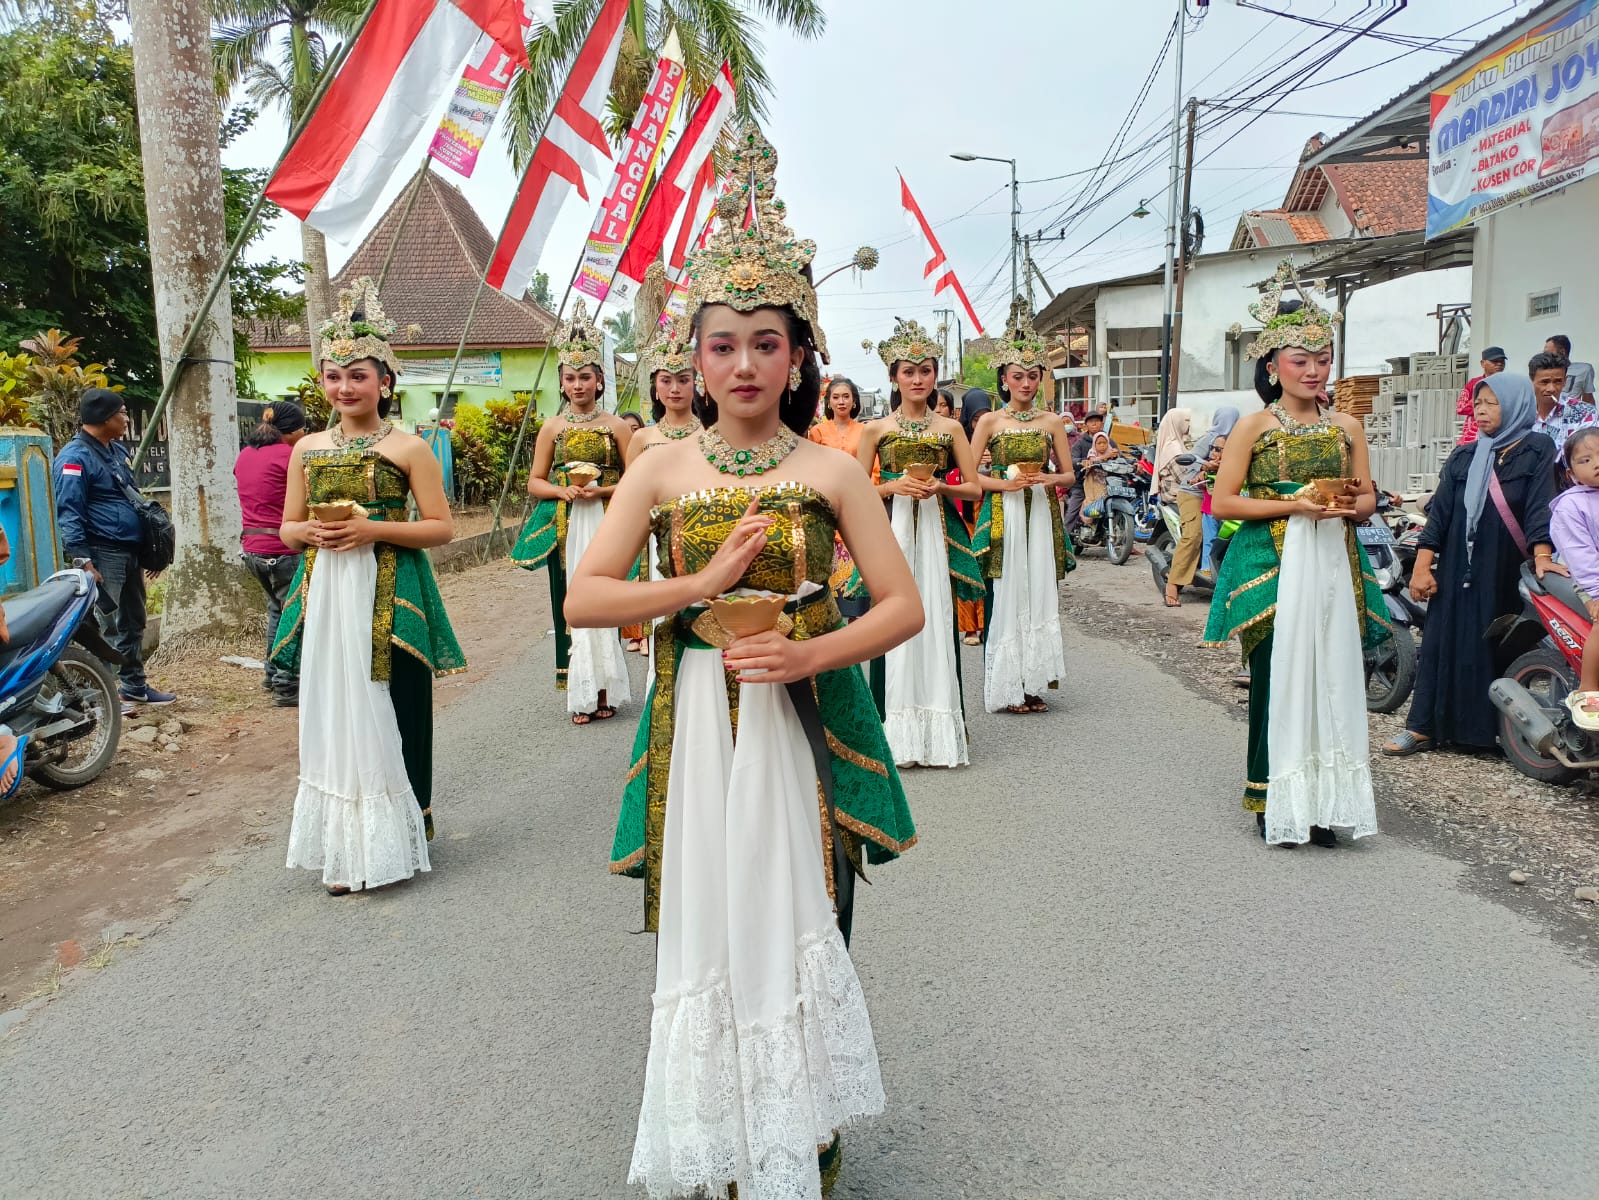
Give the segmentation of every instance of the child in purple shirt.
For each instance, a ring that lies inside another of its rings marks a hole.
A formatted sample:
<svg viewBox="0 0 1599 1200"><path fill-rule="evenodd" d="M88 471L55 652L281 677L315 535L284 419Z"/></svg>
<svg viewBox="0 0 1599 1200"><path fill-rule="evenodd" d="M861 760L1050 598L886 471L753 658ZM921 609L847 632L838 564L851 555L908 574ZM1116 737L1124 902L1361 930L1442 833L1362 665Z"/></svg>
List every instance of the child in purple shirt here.
<svg viewBox="0 0 1599 1200"><path fill-rule="evenodd" d="M1584 602L1590 621L1599 621L1599 427L1586 427L1573 432L1566 442L1562 453L1574 485L1557 496L1550 506L1550 535ZM1576 724L1586 730L1599 731L1599 637L1589 636L1585 644L1579 688L1565 700Z"/></svg>

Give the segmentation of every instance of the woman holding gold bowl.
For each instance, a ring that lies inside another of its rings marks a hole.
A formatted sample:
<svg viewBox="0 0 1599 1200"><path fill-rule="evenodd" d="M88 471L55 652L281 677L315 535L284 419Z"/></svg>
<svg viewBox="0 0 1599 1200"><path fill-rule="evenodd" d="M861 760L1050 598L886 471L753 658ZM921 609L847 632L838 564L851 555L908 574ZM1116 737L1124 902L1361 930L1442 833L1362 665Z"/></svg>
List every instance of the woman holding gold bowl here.
<svg viewBox="0 0 1599 1200"><path fill-rule="evenodd" d="M866 424L857 455L868 473L881 464L881 481L876 488L887 504L894 535L912 570L924 606L924 631L885 655L882 701L887 738L898 764L951 767L969 763L954 600L983 598L985 583L953 498L976 500L982 496L972 450L958 421L933 413L928 406L936 395L938 344L916 322L899 320L893 337L876 347L893 381L897 403L891 415ZM954 485L945 479L953 469L965 483Z"/></svg>
<svg viewBox="0 0 1599 1200"><path fill-rule="evenodd" d="M1317 399L1330 378L1334 320L1309 297L1291 312L1281 299L1286 286L1304 292L1286 261L1263 298L1249 309L1264 327L1250 353L1257 358L1256 389L1267 407L1238 421L1223 453L1212 497L1212 512L1220 521L1240 520L1217 580L1205 636L1206 644L1221 646L1237 635L1250 673L1248 771L1243 803L1269 845L1335 845L1337 827L1357 838L1377 832L1370 768L1362 645L1376 645L1391 634L1384 601L1352 525L1376 511L1367 446L1359 418L1321 410Z"/></svg>
<svg viewBox="0 0 1599 1200"><path fill-rule="evenodd" d="M795 240L772 193L775 153L751 133L733 155L737 183L718 233L690 265L689 311L708 427L700 435L646 454L623 480L598 535L573 578L565 609L574 626L602 627L659 618L657 675L639 732L613 851L612 872L645 878L645 927L658 931L657 972L642 1106L629 1178L655 1198L740 1194L741 1200L812 1197L825 1193L839 1168L838 1128L885 1106L865 995L846 951L858 863L890 861L916 840L902 788L858 664L914 636L923 623L920 599L871 482L853 459L805 440L819 392L818 352L825 352L808 267L815 245ZM869 613L845 625L828 586L835 530L843 532L875 600ZM662 581L629 581L629 573L652 529L662 541ZM780 608L754 613L756 633L725 602L738 592L778 598ZM737 217L752 194L758 219L746 231Z"/></svg>
<svg viewBox="0 0 1599 1200"><path fill-rule="evenodd" d="M395 324L385 316L373 281L364 278L340 295L336 316L320 329L320 377L334 417L328 429L300 439L290 456L280 538L287 546L305 551L277 630L271 659L276 666L299 674L300 775L289 839L287 867L319 870L331 895L381 887L430 869L428 842L432 836L432 677L466 669L424 550L451 541L452 523L438 460L424 439L397 430L387 418L399 365L389 342ZM415 500L418 520L407 520L408 497Z"/></svg>
<svg viewBox="0 0 1599 1200"><path fill-rule="evenodd" d="M623 645L617 628L573 630L561 615L568 578L588 548L623 471L631 436L630 424L597 408L604 389L603 338L578 300L571 318L557 326L552 344L559 358L563 408L539 431L529 475L528 493L538 500L511 555L514 562L532 571L547 566L556 639L555 650L557 687L567 692L567 705L574 726L616 716L615 704L631 700L630 683Z"/></svg>
<svg viewBox="0 0 1599 1200"><path fill-rule="evenodd" d="M1048 711L1041 692L1056 688L1065 671L1057 584L1076 565L1053 489L1074 484L1068 437L1061 416L1033 406L1048 364L1048 347L1035 332L1024 298L1014 300L1007 328L991 360L997 368L1002 407L978 417L972 436L973 450L991 454L991 474L979 478L985 494L971 545L983 562L988 583L985 617L985 706L988 712L1039 713ZM1061 473L1046 473L1052 456Z"/></svg>

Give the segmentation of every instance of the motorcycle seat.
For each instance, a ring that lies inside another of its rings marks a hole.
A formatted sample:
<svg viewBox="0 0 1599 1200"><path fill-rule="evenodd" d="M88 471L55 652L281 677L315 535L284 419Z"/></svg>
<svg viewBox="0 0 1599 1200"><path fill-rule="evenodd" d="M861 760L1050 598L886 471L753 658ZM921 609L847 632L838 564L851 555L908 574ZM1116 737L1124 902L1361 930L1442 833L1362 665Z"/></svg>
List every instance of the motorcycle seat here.
<svg viewBox="0 0 1599 1200"><path fill-rule="evenodd" d="M51 628L59 616L72 602L76 595L77 579L68 577L47 581L39 587L5 601L3 605L9 640L0 650L0 665L5 665L22 653L31 649Z"/></svg>
<svg viewBox="0 0 1599 1200"><path fill-rule="evenodd" d="M1569 608L1575 614L1586 619L1587 610L1573 581L1567 577L1551 573L1545 575L1541 583L1543 590L1555 600Z"/></svg>

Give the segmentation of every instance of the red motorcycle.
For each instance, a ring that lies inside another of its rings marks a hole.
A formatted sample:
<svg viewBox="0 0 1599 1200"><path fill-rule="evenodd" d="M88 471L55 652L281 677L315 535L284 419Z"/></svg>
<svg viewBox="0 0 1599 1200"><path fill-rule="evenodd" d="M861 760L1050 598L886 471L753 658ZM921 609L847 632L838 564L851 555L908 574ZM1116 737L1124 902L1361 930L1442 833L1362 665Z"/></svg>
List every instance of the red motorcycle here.
<svg viewBox="0 0 1599 1200"><path fill-rule="evenodd" d="M1559 784L1570 783L1586 771L1599 768L1599 738L1578 728L1565 704L1566 697L1578 687L1584 646L1593 626L1570 578L1550 573L1540 582L1531 566L1522 565L1519 591L1526 603L1525 611L1498 618L1485 635L1498 643L1496 655L1501 675L1490 687L1490 696L1500 715L1500 744L1510 762L1520 772L1539 781Z"/></svg>

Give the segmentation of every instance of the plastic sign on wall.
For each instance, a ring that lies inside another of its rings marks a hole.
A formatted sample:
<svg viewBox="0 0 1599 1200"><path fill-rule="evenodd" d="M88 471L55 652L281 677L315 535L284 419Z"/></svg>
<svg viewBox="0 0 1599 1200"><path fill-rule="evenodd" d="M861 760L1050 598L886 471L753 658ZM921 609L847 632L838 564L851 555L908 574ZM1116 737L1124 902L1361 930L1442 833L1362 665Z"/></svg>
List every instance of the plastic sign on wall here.
<svg viewBox="0 0 1599 1200"><path fill-rule="evenodd" d="M1427 237L1436 237L1499 210L1599 173L1599 0L1578 0L1513 42L1475 64L1431 95Z"/></svg>

